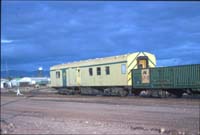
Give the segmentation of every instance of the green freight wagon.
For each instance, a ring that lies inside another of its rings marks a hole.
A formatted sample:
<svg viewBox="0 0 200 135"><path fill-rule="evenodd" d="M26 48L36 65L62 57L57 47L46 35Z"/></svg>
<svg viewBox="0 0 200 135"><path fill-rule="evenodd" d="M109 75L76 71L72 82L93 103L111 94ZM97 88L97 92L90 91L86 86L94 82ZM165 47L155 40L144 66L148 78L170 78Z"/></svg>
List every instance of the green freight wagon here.
<svg viewBox="0 0 200 135"><path fill-rule="evenodd" d="M140 69L136 69L132 70L132 83L133 93L136 95L140 94L141 91L162 91L170 93L176 95L177 97L181 97L183 93L194 94L200 94L200 64L195 64L191 65L186 65L176 66L164 67L150 68Z"/></svg>

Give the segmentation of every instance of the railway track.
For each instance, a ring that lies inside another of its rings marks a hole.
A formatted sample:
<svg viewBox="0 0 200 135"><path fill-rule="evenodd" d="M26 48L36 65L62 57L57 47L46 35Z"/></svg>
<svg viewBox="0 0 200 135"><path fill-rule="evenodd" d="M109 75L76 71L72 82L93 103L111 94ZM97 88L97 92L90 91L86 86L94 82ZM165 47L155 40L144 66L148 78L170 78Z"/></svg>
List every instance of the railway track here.
<svg viewBox="0 0 200 135"><path fill-rule="evenodd" d="M68 97L66 98L70 98L73 97L71 98L87 97L87 98L94 97L99 97L103 98L101 97L114 98L138 98L136 99L143 98L162 98L157 96L152 96L144 95L138 96L130 95L125 97L111 96L103 96L95 95L97 96L93 95L83 95L77 94L71 95L61 94L57 91L53 89L47 88L37 88L27 91L22 91L24 97L28 98L33 97L53 97L64 98ZM14 96L14 97L16 96L16 92L13 90L8 90L0 93L2 94L0 95L5 96ZM181 99L200 99L200 95L183 95ZM178 97L174 96L170 96L172 97L163 97L165 98L161 97L164 99L175 99Z"/></svg>

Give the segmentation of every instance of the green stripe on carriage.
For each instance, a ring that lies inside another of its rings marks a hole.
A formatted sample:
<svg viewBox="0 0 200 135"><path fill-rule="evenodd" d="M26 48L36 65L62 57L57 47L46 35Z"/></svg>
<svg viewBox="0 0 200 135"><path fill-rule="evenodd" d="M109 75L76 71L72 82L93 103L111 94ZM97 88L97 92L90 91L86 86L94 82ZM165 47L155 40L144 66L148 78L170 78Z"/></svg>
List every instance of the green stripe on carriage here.
<svg viewBox="0 0 200 135"><path fill-rule="evenodd" d="M80 67L76 66L78 67L73 67L63 68L51 70L49 71L54 71L59 70L71 68L78 68L91 67L96 66L109 65L114 64L125 63L128 61L120 61L118 62L105 63L101 64L96 64L83 66L78 66Z"/></svg>

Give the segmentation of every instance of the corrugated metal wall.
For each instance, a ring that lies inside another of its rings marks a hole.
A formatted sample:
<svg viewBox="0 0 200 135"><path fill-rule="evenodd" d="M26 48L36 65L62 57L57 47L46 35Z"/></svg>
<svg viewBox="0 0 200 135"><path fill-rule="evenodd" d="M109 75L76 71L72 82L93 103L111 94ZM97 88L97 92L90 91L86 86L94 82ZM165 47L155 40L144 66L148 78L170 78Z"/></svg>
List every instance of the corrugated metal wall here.
<svg viewBox="0 0 200 135"><path fill-rule="evenodd" d="M185 65L179 66L167 67L151 68L150 71L150 83L142 83L142 70L144 69L139 69L133 70L134 78L133 77L134 86L132 87L137 88L179 88L192 88L197 89L195 88L200 88L200 64L195 64L193 65Z"/></svg>

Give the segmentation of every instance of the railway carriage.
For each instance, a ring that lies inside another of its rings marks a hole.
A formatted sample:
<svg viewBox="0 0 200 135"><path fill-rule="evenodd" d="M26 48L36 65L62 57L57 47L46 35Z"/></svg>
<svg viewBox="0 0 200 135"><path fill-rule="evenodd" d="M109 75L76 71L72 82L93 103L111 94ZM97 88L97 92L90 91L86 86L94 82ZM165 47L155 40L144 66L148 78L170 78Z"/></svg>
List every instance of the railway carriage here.
<svg viewBox="0 0 200 135"><path fill-rule="evenodd" d="M52 66L50 69L51 87L59 89L59 92L69 94L79 93L81 94L104 95L117 95L124 96L132 92L132 72L130 72L134 69L143 68L152 68L156 66L156 59L154 55L150 53L146 52L138 52L117 56L107 57L103 58L99 58L69 63Z"/></svg>
<svg viewBox="0 0 200 135"><path fill-rule="evenodd" d="M161 67L152 68L140 69L136 69L132 70L132 74L133 76L132 80L133 94L138 95L142 92L140 91L144 91L149 95L156 95L160 97L167 96L166 93L172 94L178 96L176 97L180 97L184 94L182 93L195 94L200 94L200 64L193 64L189 65L181 65L177 66Z"/></svg>

